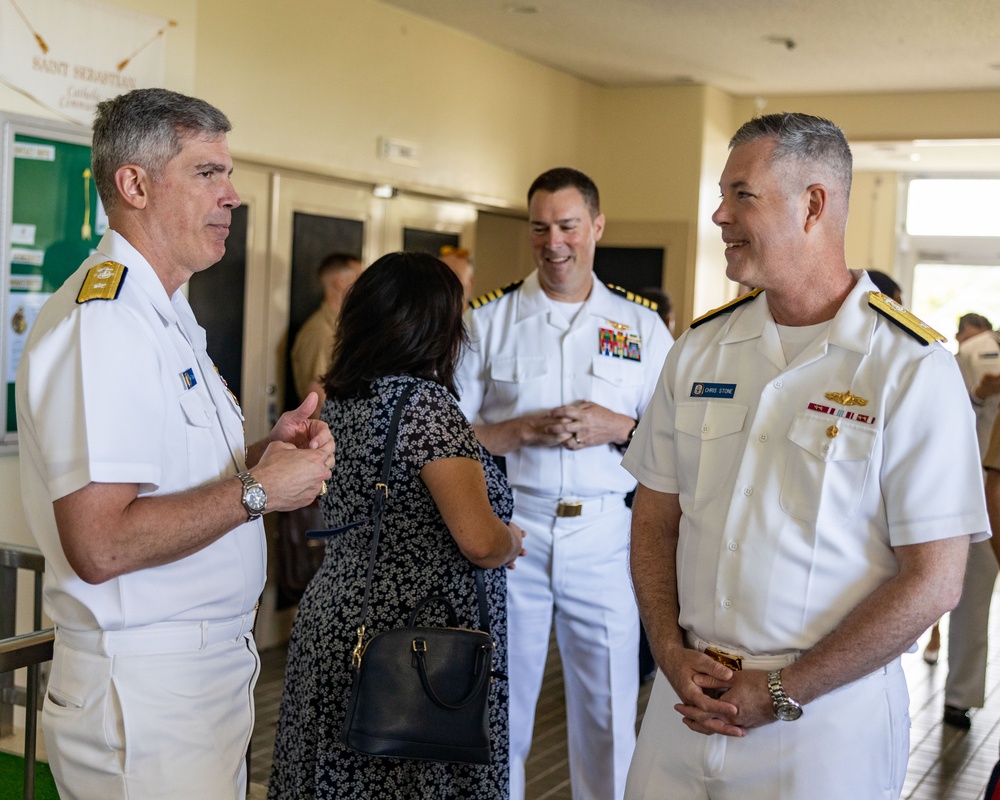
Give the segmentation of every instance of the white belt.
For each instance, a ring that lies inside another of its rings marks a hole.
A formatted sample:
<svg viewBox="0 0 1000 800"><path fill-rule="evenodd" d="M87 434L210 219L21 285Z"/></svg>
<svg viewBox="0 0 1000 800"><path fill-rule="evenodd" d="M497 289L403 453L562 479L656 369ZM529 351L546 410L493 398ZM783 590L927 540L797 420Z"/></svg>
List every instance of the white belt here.
<svg viewBox="0 0 1000 800"><path fill-rule="evenodd" d="M625 495L621 493L611 493L595 498L560 498L548 497L530 494L522 490L513 489L515 507L538 513L561 517L588 516L610 510L621 510L624 506Z"/></svg>
<svg viewBox="0 0 1000 800"><path fill-rule="evenodd" d="M734 648L723 645L717 645L702 639L689 632L685 632L685 640L688 647L706 653L716 660L733 669L746 669L765 670L769 671L785 667L797 660L800 655L799 651L776 655L747 655Z"/></svg>
<svg viewBox="0 0 1000 800"><path fill-rule="evenodd" d="M198 651L215 644L236 640L252 631L256 614L256 608L243 616L225 620L194 622L167 622L127 629L106 631L102 630L78 631L56 626L55 642L77 650L111 656L159 654Z"/></svg>

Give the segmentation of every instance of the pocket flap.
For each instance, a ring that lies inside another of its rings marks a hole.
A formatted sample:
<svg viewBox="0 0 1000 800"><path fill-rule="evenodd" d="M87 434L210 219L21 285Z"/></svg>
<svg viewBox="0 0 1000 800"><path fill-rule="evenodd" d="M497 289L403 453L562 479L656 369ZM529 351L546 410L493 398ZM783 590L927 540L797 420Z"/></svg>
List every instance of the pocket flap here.
<svg viewBox="0 0 1000 800"><path fill-rule="evenodd" d="M710 440L738 432L742 430L748 411L748 407L731 403L730 401L708 401L682 403L677 406L675 418L675 427L679 431L703 440Z"/></svg>
<svg viewBox="0 0 1000 800"><path fill-rule="evenodd" d="M793 421L788 434L790 440L822 461L855 461L870 460L878 434L874 428L860 425L839 418L800 412ZM828 434L835 430L833 437Z"/></svg>
<svg viewBox="0 0 1000 800"><path fill-rule="evenodd" d="M494 381L505 382L520 382L546 375L548 370L546 360L542 357L521 357L497 359L492 362L490 368L490 376Z"/></svg>
<svg viewBox="0 0 1000 800"><path fill-rule="evenodd" d="M199 427L208 427L212 424L215 414L213 409L206 408L205 402L197 392L193 390L188 390L179 396L179 401L182 409L189 424Z"/></svg>
<svg viewBox="0 0 1000 800"><path fill-rule="evenodd" d="M642 383L643 377L643 371L639 362L633 362L595 354L592 361L592 371L595 376L616 386L634 386Z"/></svg>

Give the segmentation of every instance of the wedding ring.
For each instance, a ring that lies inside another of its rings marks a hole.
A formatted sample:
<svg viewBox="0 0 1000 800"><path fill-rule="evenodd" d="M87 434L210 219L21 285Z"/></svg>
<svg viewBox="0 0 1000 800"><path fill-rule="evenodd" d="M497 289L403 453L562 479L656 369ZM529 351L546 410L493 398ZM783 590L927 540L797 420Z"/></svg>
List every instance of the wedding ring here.
<svg viewBox="0 0 1000 800"><path fill-rule="evenodd" d="M579 434L574 433L574 439L575 443L580 444L581 444L581 441L578 435Z"/></svg>
<svg viewBox="0 0 1000 800"><path fill-rule="evenodd" d="M323 481L321 487L321 489L319 495L321 496L326 494L327 492L327 486L325 481Z"/></svg>

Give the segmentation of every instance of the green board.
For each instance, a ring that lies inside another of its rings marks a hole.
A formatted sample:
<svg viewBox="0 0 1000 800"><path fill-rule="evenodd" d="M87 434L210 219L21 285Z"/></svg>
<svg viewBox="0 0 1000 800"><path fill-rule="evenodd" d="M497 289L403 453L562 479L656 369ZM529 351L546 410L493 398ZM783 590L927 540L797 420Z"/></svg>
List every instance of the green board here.
<svg viewBox="0 0 1000 800"><path fill-rule="evenodd" d="M4 187L7 191L3 236L4 268L4 325L0 338L5 384L5 443L16 440L16 413L14 405L14 379L23 346L35 317L45 300L73 273L96 246L106 227L106 218L100 205L90 169L89 132L81 128L68 130L60 123L31 122L22 124L10 119L4 121L5 139Z"/></svg>

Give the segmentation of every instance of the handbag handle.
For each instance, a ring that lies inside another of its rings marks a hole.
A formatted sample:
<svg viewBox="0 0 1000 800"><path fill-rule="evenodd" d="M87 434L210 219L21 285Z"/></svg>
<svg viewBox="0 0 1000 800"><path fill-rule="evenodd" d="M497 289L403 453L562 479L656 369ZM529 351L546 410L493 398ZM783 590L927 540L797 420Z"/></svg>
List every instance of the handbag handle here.
<svg viewBox="0 0 1000 800"><path fill-rule="evenodd" d="M416 637L413 641L413 648L421 681L427 694L435 704L445 709L456 710L463 708L468 705L479 695L491 673L486 667L486 662L488 658L485 645L478 645L474 673L478 678L466 697L452 704L441 699L434 690L430 682L426 667L425 656L427 645L425 640Z"/></svg>
<svg viewBox="0 0 1000 800"><path fill-rule="evenodd" d="M438 595L426 597L415 607L410 616L407 625L414 628L418 614L429 604L433 602L439 602L446 607L447 615L447 626L453 628L458 628L457 616L451 603L443 596Z"/></svg>

